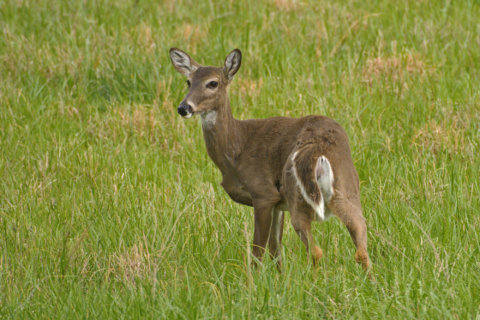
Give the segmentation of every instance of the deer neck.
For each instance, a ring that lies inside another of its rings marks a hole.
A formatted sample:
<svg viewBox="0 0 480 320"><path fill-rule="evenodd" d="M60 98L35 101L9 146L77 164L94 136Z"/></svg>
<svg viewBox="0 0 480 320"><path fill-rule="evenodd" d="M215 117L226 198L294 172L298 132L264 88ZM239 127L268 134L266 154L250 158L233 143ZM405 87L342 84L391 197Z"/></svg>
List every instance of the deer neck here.
<svg viewBox="0 0 480 320"><path fill-rule="evenodd" d="M217 105L210 110L205 112L201 115L202 119L202 127L207 150L210 157L221 170L222 172L232 165L232 163L235 158L241 151L243 144L243 135L241 134L240 121L233 118L228 98L227 96L225 99L217 101Z"/></svg>

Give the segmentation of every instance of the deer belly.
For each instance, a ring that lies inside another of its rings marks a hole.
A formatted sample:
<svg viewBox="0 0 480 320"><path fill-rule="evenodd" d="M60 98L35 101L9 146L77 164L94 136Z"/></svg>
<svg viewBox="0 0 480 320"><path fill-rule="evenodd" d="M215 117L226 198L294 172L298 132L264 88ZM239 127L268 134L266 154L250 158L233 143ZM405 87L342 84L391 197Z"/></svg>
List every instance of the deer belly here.
<svg viewBox="0 0 480 320"><path fill-rule="evenodd" d="M223 180L222 185L224 189L230 197L233 200L238 203L250 206L252 206L252 199L250 194L244 185L240 183L228 183L224 181Z"/></svg>

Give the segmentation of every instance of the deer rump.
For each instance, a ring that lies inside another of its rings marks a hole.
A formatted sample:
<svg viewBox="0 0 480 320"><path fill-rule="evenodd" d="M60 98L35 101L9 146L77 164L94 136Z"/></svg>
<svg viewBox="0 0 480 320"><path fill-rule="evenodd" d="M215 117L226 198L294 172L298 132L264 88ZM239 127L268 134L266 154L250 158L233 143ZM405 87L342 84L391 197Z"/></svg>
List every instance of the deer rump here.
<svg viewBox="0 0 480 320"><path fill-rule="evenodd" d="M330 215L327 205L333 195L333 181L334 183L333 172L329 160L323 155L318 158L312 166L312 159L316 158L311 156L311 149L299 154L299 150L292 153L289 171L291 171L290 184L293 184L292 177L297 187L297 194L298 190L302 196L304 201L314 210L315 214L314 219L318 221L325 221Z"/></svg>
<svg viewBox="0 0 480 320"><path fill-rule="evenodd" d="M334 195L334 184L335 180L331 160L335 161L334 155L338 153L337 135L339 132L335 130L314 130L318 132L306 129L303 133L303 139L299 139L294 149L288 158L283 171L283 197L287 202L288 209L295 211L312 212L314 221L323 221L329 218L332 214L327 205Z"/></svg>

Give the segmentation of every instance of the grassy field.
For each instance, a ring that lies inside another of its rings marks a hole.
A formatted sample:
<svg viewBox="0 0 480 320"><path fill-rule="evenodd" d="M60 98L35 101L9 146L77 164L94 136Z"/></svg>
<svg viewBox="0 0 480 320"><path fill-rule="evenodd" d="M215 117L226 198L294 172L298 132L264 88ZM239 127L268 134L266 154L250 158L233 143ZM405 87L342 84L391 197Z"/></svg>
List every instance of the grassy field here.
<svg viewBox="0 0 480 320"><path fill-rule="evenodd" d="M0 318L98 319L137 318L194 319L245 318L272 319L323 318L480 319L480 2L471 0L459 1L305 1L283 0L261 1L50 1L6 0L0 2ZM184 78L176 73L169 60L168 49L172 46L183 48L201 63L220 66L228 52L237 47L243 51L243 64L229 92L234 116L240 119L321 114L334 118L346 128L361 181L362 202L369 229L369 249L377 282L369 281L353 259L355 249L345 227L336 218L314 226L314 234L326 256L316 268L306 261L305 249L287 219L284 240L285 271L279 274L269 258L260 268L251 268L247 261L253 233L253 211L230 200L219 184L221 176L206 154L199 119L184 120L175 112L187 89Z"/></svg>

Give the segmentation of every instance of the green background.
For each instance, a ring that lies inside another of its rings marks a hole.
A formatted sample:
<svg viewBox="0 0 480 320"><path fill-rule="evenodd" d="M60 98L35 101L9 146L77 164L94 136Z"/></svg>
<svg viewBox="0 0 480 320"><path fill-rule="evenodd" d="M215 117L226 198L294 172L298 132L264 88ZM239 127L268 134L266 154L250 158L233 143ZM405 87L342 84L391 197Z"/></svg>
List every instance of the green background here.
<svg viewBox="0 0 480 320"><path fill-rule="evenodd" d="M387 318L462 319L480 317L480 200L480 127L480 3L476 1L305 1L283 0L261 1L34 1L8 0L0 2L0 318L37 318L60 319L91 318L166 318L170 319L221 318L293 319L298 318ZM270 258L256 270L247 263L253 232L253 211L230 200L219 184L221 175L207 156L198 118L185 121L175 111L187 90L184 77L176 73L168 58L168 49L173 46L186 50L201 64L221 66L227 53L238 46L243 52L242 66L229 90L233 114L239 119L318 114L330 116L346 127L361 183L362 203L368 226L369 246L376 282L369 281L354 260L354 247L345 227L336 218L314 226L314 235L326 255L316 268L307 261L304 247L287 219L283 250L285 270L280 274Z"/></svg>

